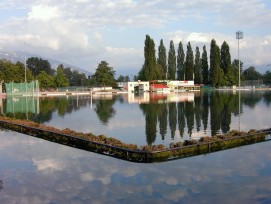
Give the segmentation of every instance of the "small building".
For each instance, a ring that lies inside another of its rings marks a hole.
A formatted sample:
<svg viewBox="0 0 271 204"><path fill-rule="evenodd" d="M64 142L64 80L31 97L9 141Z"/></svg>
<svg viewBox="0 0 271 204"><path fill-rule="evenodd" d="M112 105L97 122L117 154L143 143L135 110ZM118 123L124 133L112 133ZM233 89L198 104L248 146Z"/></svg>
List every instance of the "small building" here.
<svg viewBox="0 0 271 204"><path fill-rule="evenodd" d="M129 92L129 93L134 92L145 92L149 91L150 88L149 83L148 81L139 81L141 80L134 82L124 82L123 85L123 89Z"/></svg>

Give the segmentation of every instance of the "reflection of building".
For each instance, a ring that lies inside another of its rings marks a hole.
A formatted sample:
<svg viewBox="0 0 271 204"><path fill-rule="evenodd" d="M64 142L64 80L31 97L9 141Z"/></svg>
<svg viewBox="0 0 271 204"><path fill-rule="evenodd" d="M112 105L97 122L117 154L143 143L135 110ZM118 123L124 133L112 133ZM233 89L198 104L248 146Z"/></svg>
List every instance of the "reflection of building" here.
<svg viewBox="0 0 271 204"><path fill-rule="evenodd" d="M149 103L150 101L150 94L147 92L145 92L139 95L135 95L134 93L128 92L128 94L123 95L124 99L125 100L129 103L140 103L138 104L145 103Z"/></svg>
<svg viewBox="0 0 271 204"><path fill-rule="evenodd" d="M145 103L156 102L160 103L171 102L193 102L194 100L194 95L196 95L192 92L186 92L178 93L170 92L166 94L167 93L157 93L153 92L149 93L150 92L145 92L139 95L134 95L136 94L132 93L129 92L128 94L123 96L125 101L126 100L129 103L140 103L138 104Z"/></svg>

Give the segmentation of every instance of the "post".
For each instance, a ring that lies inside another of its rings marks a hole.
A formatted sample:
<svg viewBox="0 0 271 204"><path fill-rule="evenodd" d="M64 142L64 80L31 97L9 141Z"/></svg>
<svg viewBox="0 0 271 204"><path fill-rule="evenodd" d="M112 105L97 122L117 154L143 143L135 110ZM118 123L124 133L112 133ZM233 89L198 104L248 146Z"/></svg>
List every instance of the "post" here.
<svg viewBox="0 0 271 204"><path fill-rule="evenodd" d="M25 75L25 83L26 81L26 52L25 41L24 43L24 47L25 51L24 49L25 53L25 57L24 55L25 58L24 61Z"/></svg>
<svg viewBox="0 0 271 204"><path fill-rule="evenodd" d="M236 34L236 38L238 41L238 60L239 66L238 64L239 68L239 90L240 88L240 74L241 76L240 67L240 63L239 48L239 40L243 38L243 32L241 31L237 31Z"/></svg>

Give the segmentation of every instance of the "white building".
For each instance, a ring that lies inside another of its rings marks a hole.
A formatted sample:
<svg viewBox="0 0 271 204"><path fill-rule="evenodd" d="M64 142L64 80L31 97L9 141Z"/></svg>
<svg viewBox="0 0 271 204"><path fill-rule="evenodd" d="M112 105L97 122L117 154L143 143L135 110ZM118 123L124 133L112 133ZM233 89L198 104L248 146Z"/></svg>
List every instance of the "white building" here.
<svg viewBox="0 0 271 204"><path fill-rule="evenodd" d="M136 91L140 91L145 92L149 91L149 82L145 81L137 81L135 82L124 82L123 85L123 89L128 91L128 93L134 92Z"/></svg>

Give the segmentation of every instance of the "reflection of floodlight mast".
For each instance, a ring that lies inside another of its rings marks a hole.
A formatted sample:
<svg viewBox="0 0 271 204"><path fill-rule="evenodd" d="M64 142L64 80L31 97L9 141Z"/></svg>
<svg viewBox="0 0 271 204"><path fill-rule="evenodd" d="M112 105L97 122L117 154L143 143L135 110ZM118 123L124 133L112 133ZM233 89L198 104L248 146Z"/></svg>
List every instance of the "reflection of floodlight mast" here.
<svg viewBox="0 0 271 204"><path fill-rule="evenodd" d="M241 31L237 31L236 34L236 39L238 39L238 56L239 70L239 89L240 87L240 66L239 51L239 40L243 38L243 32Z"/></svg>

